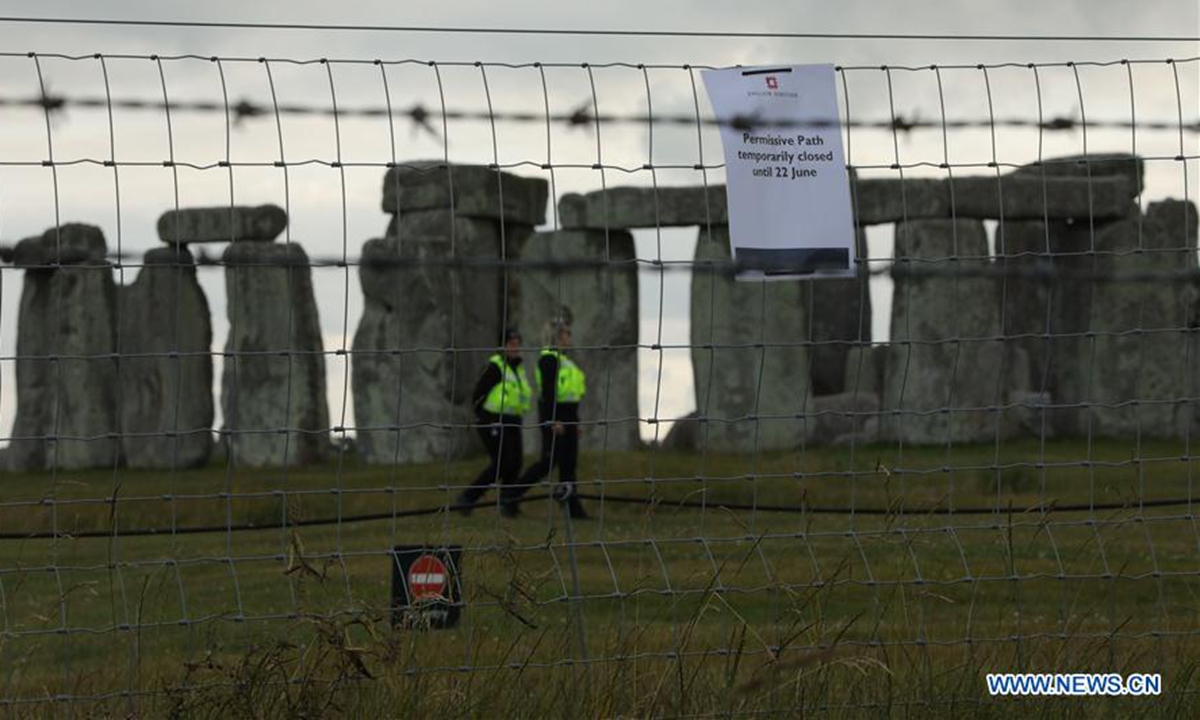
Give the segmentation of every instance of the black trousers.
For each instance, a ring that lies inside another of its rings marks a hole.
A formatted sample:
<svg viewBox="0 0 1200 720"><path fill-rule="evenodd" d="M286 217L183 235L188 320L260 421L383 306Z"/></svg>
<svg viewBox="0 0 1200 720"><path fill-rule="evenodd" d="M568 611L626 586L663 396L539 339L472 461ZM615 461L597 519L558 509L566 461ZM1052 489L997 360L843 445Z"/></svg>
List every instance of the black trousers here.
<svg viewBox="0 0 1200 720"><path fill-rule="evenodd" d="M519 425L502 424L480 426L478 430L489 456L489 464L463 493L463 498L470 502L475 502L491 485L498 483L502 486L514 486L519 480L523 458L522 429Z"/></svg>
<svg viewBox="0 0 1200 720"><path fill-rule="evenodd" d="M517 485L511 492L511 497L520 497L531 487L550 475L557 468L560 482L575 484L579 441L579 429L577 425L565 424L563 434L555 435L548 424L541 428L541 439L542 451L540 459L528 468Z"/></svg>

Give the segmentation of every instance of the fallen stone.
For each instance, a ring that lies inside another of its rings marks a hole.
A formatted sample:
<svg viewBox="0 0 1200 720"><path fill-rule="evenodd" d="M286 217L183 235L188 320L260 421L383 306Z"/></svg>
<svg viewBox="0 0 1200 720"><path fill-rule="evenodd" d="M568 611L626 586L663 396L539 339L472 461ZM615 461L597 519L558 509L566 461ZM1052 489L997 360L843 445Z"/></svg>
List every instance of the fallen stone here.
<svg viewBox="0 0 1200 720"><path fill-rule="evenodd" d="M208 303L197 279L193 256L182 246L154 248L145 254L144 265L133 283L119 290L118 374L120 378L120 411L123 455L129 468L178 469L205 466L213 448L212 429L214 416L211 318Z"/></svg>
<svg viewBox="0 0 1200 720"><path fill-rule="evenodd" d="M804 422L798 416L805 411L810 393L808 355L802 341L809 336L801 283L769 282L735 282L731 274L708 263L729 261L729 235L726 227L714 227L711 234L702 229L696 250L691 292L691 348L698 412L703 423L699 433L700 448L717 451L745 453L798 447L804 436Z"/></svg>
<svg viewBox="0 0 1200 720"><path fill-rule="evenodd" d="M329 419L326 394L324 348L307 255L298 244L233 243L224 252L228 316L231 328L225 346L221 402L233 465L257 467L314 463L324 458L329 447Z"/></svg>
<svg viewBox="0 0 1200 720"><path fill-rule="evenodd" d="M168 211L161 215L157 223L157 232L160 240L167 243L179 244L248 241L273 242L287 227L288 218L286 212L278 206L268 204L259 206L224 206L189 208Z"/></svg>
<svg viewBox="0 0 1200 720"><path fill-rule="evenodd" d="M588 390L580 409L583 421L604 423L588 426L585 440L589 449L632 450L639 448L638 375L638 329L639 311L636 257L633 237L627 232L565 231L533 234L524 244L521 259L533 263L563 263L563 269L531 266L520 272L521 290L517 318L528 346L538 347L545 323L561 316L571 321L573 349L568 354L586 373ZM540 446L540 439L535 429L526 437L528 452ZM532 382L537 353L530 353L527 360ZM583 264L597 261L612 263L607 265Z"/></svg>
<svg viewBox="0 0 1200 720"><path fill-rule="evenodd" d="M479 165L452 165L450 173L443 161L414 161L388 169L384 179L382 208L385 213L400 215L429 210L452 212L456 217L487 219L536 226L545 222L549 183L540 178L529 178Z"/></svg>
<svg viewBox="0 0 1200 720"><path fill-rule="evenodd" d="M106 251L102 232L94 226L75 224L50 229L39 238L26 239L19 244L24 266L37 266L70 258L87 266L64 263L58 268L26 269L18 313L15 368L17 409L5 462L10 471L72 470L116 466L120 461L116 407L115 290L111 267L102 260ZM47 248L65 252L46 255Z"/></svg>
<svg viewBox="0 0 1200 720"><path fill-rule="evenodd" d="M660 448L665 451L676 452L682 452L695 450L699 448L699 433L700 425L697 412L693 412L674 421L671 428L660 443Z"/></svg>
<svg viewBox="0 0 1200 720"><path fill-rule="evenodd" d="M971 443L995 440L999 418L999 406L1005 401L1002 342L996 339L1000 330L1000 307L998 285L993 278L901 275L895 281L883 408L888 414L882 431L890 438L913 444ZM918 261L954 262L966 271L988 263L986 233L979 221L925 220L897 225L895 257L899 267Z"/></svg>
<svg viewBox="0 0 1200 720"><path fill-rule="evenodd" d="M875 441L878 430L880 399L874 393L846 392L812 397L811 408L807 414L808 422L808 439L810 443L819 445L840 444L862 444Z"/></svg>

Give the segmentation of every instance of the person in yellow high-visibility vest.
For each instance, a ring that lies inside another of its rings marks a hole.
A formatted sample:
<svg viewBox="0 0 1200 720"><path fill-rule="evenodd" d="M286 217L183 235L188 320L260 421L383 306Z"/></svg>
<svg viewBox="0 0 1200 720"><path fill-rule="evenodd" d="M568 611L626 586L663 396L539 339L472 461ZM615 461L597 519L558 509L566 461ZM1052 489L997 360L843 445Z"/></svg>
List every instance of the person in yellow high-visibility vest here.
<svg viewBox="0 0 1200 720"><path fill-rule="evenodd" d="M540 353L535 375L538 388L538 403L542 450L540 459L528 468L513 491L517 497L557 469L560 483L556 496L566 501L571 517L582 519L588 517L575 490L579 437L581 432L579 406L586 392L586 377L584 372L565 352L571 341L571 328L565 320L551 320L543 331L545 346Z"/></svg>
<svg viewBox="0 0 1200 720"><path fill-rule="evenodd" d="M456 507L464 514L470 514L473 505L490 486L498 484L501 489L500 512L506 517L519 516L519 494L514 495L512 491L519 479L523 457L522 430L522 416L530 409L532 402L532 391L521 363L521 334L514 328L505 329L502 351L491 356L473 392L473 402L478 422L477 428L489 456L489 464L457 498Z"/></svg>

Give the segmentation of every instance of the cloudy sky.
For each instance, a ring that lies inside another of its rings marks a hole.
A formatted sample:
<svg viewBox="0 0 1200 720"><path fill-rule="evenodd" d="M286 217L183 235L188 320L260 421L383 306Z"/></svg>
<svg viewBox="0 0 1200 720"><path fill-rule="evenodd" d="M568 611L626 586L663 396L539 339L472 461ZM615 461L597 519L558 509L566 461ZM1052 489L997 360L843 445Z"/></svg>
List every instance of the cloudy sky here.
<svg viewBox="0 0 1200 720"><path fill-rule="evenodd" d="M36 97L42 83L52 95L105 97L181 101L271 102L272 85L279 103L347 108L420 105L473 111L568 112L594 100L604 113L685 115L709 111L699 79L682 66L832 63L848 67L840 98L855 120L886 120L892 111L906 117L964 119L1059 117L1112 121L1157 121L1194 123L1199 116L1197 42L1103 42L809 38L684 38L61 25L0 23L0 98ZM228 203L230 178L224 170L171 170L160 166L166 158L207 166L225 158L266 167L236 167L234 184L237 203L285 202L283 171L271 166L284 146L292 238L314 256L356 256L363 241L384 234L379 167L347 167L344 174L312 160L374 164L442 156L469 163L530 161L588 165L597 161L597 137L591 129L551 128L538 123L455 122L442 137L387 118L285 117L249 119L228 128L220 113L174 113L169 127L162 111L117 110L111 124L105 111L71 107L47 120L38 110L0 105L0 243L42 232L58 218L100 225L111 247L135 255L157 244L153 223L164 209L180 206ZM504 2L423 3L369 2L89 2L73 0L48 3L0 2L0 15L393 26L1046 36L1200 37L1196 0L1133 3L1126 0L1011 0L1001 3L921 2L630 2L580 3ZM1083 150L1083 132L1042 135L1033 130L920 131L894 138L890 132L858 128L847 132L850 164L861 166L950 161L953 165L1024 162ZM717 134L684 127L620 124L601 128L600 159L605 165L638 168L647 163L688 165L721 157ZM1089 130L1089 151L1131 150L1149 157L1146 200L1197 195L1200 166L1171 160L1176 154L1197 155L1197 135L1146 129ZM652 274L642 280L642 342L687 343L688 276L674 272L662 286ZM647 349L642 364L643 417L653 410L654 389L661 384L660 417L676 417L694 409L688 351L667 352L659 375L657 357ZM348 346L362 306L355 276L344 300L345 271L315 271L327 349ZM690 260L696 231L638 232L639 256ZM0 358L13 356L20 271L0 270ZM118 196L111 169L84 163L58 169L56 206L53 174L42 166L50 140L56 161L114 156L124 164ZM224 284L219 270L201 274L214 314L215 344L225 343ZM14 406L12 362L0 362L0 435L10 430ZM555 172L557 192L597 190L601 179L592 169ZM873 282L875 338L886 339L890 284L884 278ZM343 360L329 358L330 402L335 421L342 412ZM882 227L869 235L871 257L889 256L891 235ZM659 172L660 185L701 184L697 172ZM608 184L649 185L649 172L609 173ZM379 66L366 62L292 63L317 59L438 61ZM1162 61L1182 61L1099 66L1120 59ZM543 74L534 67L504 68L504 64L550 63ZM623 65L584 70L580 63ZM881 65L923 68L882 72ZM955 67L932 72L929 63Z"/></svg>

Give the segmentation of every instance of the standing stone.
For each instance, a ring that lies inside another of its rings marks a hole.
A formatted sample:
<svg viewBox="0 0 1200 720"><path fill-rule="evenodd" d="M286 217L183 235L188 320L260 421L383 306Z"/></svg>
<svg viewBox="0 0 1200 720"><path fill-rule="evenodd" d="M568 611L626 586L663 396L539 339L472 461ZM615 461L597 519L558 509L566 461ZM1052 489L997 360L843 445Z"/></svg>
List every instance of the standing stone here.
<svg viewBox="0 0 1200 720"><path fill-rule="evenodd" d="M489 356L496 351L505 325L515 323L520 276L505 263L517 258L534 225L544 222L548 189L545 180L521 177L482 166L450 166L434 161L419 161L389 169L383 181L383 209L393 215L385 238L366 242L360 276L364 297L364 313L354 339L352 367L359 454L365 462L377 464L430 462L476 454L482 449L471 425L475 422L469 396ZM536 333L523 327L527 343L533 343Z"/></svg>
<svg viewBox="0 0 1200 720"><path fill-rule="evenodd" d="M988 266L986 233L981 222L965 220L926 220L899 224L896 229L896 267L900 273L895 282L883 409L900 413L884 420L887 436L907 443L928 444L984 442L994 439L999 420L997 408L1005 399L1002 343L993 339L1000 333L1000 307L997 283L994 279L951 275L905 277L904 272L968 270Z"/></svg>
<svg viewBox="0 0 1200 720"><path fill-rule="evenodd" d="M1016 343L1026 350L1032 372L1029 389L1052 408L1045 411L1045 422L1038 422L1038 432L1080 437L1088 433L1088 415L1084 406L1088 398L1092 365L1104 360L1095 355L1094 337L1089 336L1095 311L1092 295L1098 285L1077 275L1100 272L1096 244L1098 236L1115 220L1137 217L1138 209L1132 201L1142 190L1144 174L1142 159L1126 154L1097 154L1047 159L1015 170L1012 176L1029 178L1039 184L1045 200L1047 222L1003 222L997 230L997 245L1007 262L1025 270L1043 269L1057 273L1052 283L1034 283L1015 278L1008 280L1005 304L1006 332L1019 330L1049 333L1041 342L1028 339ZM1082 190L1075 193L1092 213L1065 219L1062 196L1054 193L1054 183L1064 181L1083 182ZM1115 179L1125 190L1113 199L1103 189Z"/></svg>
<svg viewBox="0 0 1200 720"><path fill-rule="evenodd" d="M9 471L66 470L113 466L118 462L115 345L115 286L110 265L105 261L106 243L100 228L82 224L69 224L48 230L41 236L22 240L14 250L14 264L27 268L18 314L16 377L17 410L6 461Z"/></svg>
<svg viewBox="0 0 1200 720"><path fill-rule="evenodd" d="M808 357L803 343L809 337L800 282L736 282L729 271L711 263L729 263L729 234L726 226L717 226L710 234L702 229L695 254L691 294L691 341L698 414L702 424L698 431L699 448L722 452L749 452L787 449L799 446L806 431L805 422L797 417L806 411L810 392Z"/></svg>
<svg viewBox="0 0 1200 720"><path fill-rule="evenodd" d="M1194 354L1192 309L1197 294L1194 286L1186 282L1153 279L1121 282L1094 282L1091 323L1094 351L1076 359L1076 372L1087 380L1085 426L1094 436L1125 438L1181 438L1194 421L1195 403L1180 401L1196 395L1195 380L1199 363ZM1106 227L1096 235L1096 266L1101 276L1143 273L1152 276L1196 270L1196 209L1191 203L1168 201L1150 204L1143 219L1132 218Z"/></svg>
<svg viewBox="0 0 1200 720"><path fill-rule="evenodd" d="M457 219L453 252L449 233L429 236L405 232L403 240L393 237L370 240L364 246L360 277L364 294L364 313L354 338L352 372L360 458L372 464L431 462L470 455L477 447L473 432L466 426L475 421L469 406L471 392L488 356L496 351L502 330L502 272L495 262L499 239L495 226ZM453 264L454 260L484 260L484 265Z"/></svg>
<svg viewBox="0 0 1200 720"><path fill-rule="evenodd" d="M119 307L120 331L118 338L122 448L126 464L131 468L176 469L204 466L212 452L213 395L212 334L208 303L197 279L193 257L183 246L154 248L145 254L144 265L133 283L120 290Z"/></svg>
<svg viewBox="0 0 1200 720"><path fill-rule="evenodd" d="M810 324L812 345L810 353L813 392L816 396L841 393L845 389L844 378L846 359L851 349L861 342L869 345L871 338L871 303L869 291L869 275L865 263L860 263L856 277L852 279L825 280L803 283L805 301ZM856 257L866 258L865 233L860 229L857 233Z"/></svg>
<svg viewBox="0 0 1200 720"><path fill-rule="evenodd" d="M222 406L231 462L239 466L256 467L311 463L323 459L329 446L329 420L326 394L324 348L307 255L298 244L236 243L229 245L223 254L230 332L226 343L222 382Z"/></svg>
<svg viewBox="0 0 1200 720"><path fill-rule="evenodd" d="M558 317L569 319L573 331L571 357L586 373L587 393L580 409L583 421L600 425L587 425L586 444L598 450L633 450L639 448L638 397L638 325L639 313L637 267L633 236L626 232L564 231L533 234L525 243L521 259L526 262L562 264L562 267L530 267L522 270L519 319L528 346L542 342L541 332L546 322ZM540 437L535 429L527 434L528 450L539 447ZM528 353L532 381L538 354ZM572 263L604 263L571 267Z"/></svg>

